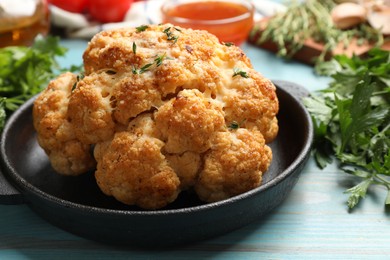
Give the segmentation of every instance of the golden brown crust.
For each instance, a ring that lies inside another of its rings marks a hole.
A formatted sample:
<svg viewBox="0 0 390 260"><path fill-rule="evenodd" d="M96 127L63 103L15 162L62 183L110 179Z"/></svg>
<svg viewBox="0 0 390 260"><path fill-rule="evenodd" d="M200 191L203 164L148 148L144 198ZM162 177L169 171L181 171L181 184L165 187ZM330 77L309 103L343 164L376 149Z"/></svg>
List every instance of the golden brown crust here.
<svg viewBox="0 0 390 260"><path fill-rule="evenodd" d="M202 161L201 154L193 152L185 152L182 154L166 154L166 158L169 164L178 176L180 180L180 186L181 190L186 190L191 188L194 186L198 179L199 172L202 166Z"/></svg>
<svg viewBox="0 0 390 260"><path fill-rule="evenodd" d="M144 111L163 106L162 100L169 99L172 95L176 96L182 89L198 89L208 98L212 98L220 102L225 112L225 122L244 122L243 127L255 127L261 131L268 143L276 137L278 129L275 117L278 111L278 102L275 91L275 86L253 69L249 60L240 48L219 43L217 38L204 31L194 31L190 29L182 29L169 24L151 27L139 33L136 29L122 29L111 31L106 31L96 35L89 44L83 55L86 75L97 73L106 70L111 70L119 75L110 93L116 104L113 115L119 123L124 124ZM246 72L249 77L233 76L235 68ZM168 33L177 37L176 41L167 39ZM150 65L145 72L139 73L144 65ZM161 64L157 65L156 59L161 59Z"/></svg>
<svg viewBox="0 0 390 260"><path fill-rule="evenodd" d="M179 192L180 181L174 171L168 164L160 150L164 143L157 139L143 136L139 137L133 133L127 132L120 132L115 134L114 139L108 144L104 144L105 151L98 162L97 168L95 175L97 183L102 191L107 195L113 196L118 200L126 204L133 205L137 205L143 208L150 209L160 208L175 200ZM97 144L98 150L100 144Z"/></svg>
<svg viewBox="0 0 390 260"><path fill-rule="evenodd" d="M276 115L279 109L278 100L275 91L275 86L267 79L263 78L257 73L253 71L250 71L250 80L242 77L235 77L235 78L229 89L229 94L223 97L225 104L224 108L226 121L229 122L235 121L240 123L241 127L248 128L257 128L264 136L266 143L270 142L276 137L278 130Z"/></svg>
<svg viewBox="0 0 390 260"><path fill-rule="evenodd" d="M48 155L52 165L55 170L66 175L77 175L85 172L91 169L95 166L95 162L90 153L90 146L82 143L77 139L72 126L68 120L67 108L70 94L73 87L77 80L76 74L66 73L60 76L55 80L51 81L48 86L37 98L34 103L33 110L33 120L34 126L38 134L37 138L40 145Z"/></svg>
<svg viewBox="0 0 390 260"><path fill-rule="evenodd" d="M197 90L182 90L177 96L161 107L155 114L155 118L157 127L162 133L162 138L165 142L164 150L168 153L174 153L178 154L188 151L200 153L204 152L210 148L213 135L218 132L223 130L225 126L222 110L220 107L216 106L203 96L201 92Z"/></svg>
<svg viewBox="0 0 390 260"><path fill-rule="evenodd" d="M198 181L195 186L195 190L201 199L208 202L213 202L225 199L243 193L259 186L262 180L262 175L266 170L271 162L272 156L270 148L264 144L264 139L259 131L249 131L246 129L241 128L231 132L221 132L215 137L212 148L205 155L204 167L200 173Z"/></svg>
<svg viewBox="0 0 390 260"><path fill-rule="evenodd" d="M78 82L77 86L73 91L69 101L68 111L69 117L74 129L75 133L80 140L87 144L92 144L109 139L113 136L115 129L115 123L113 122L111 114L113 109L111 103L110 87L114 82L112 76L105 73L100 73L89 76Z"/></svg>

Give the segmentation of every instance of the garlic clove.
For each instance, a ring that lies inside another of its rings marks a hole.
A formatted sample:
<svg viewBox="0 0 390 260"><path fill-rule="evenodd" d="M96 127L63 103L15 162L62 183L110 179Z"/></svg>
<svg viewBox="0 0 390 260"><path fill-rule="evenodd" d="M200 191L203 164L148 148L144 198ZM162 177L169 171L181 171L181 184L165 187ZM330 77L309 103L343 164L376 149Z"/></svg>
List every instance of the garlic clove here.
<svg viewBox="0 0 390 260"><path fill-rule="evenodd" d="M349 2L347 2L338 5L332 9L331 14L332 19L335 26L340 29L345 29L350 28L359 24L366 21L366 17L367 13L366 9L362 6L358 4Z"/></svg>
<svg viewBox="0 0 390 260"><path fill-rule="evenodd" d="M374 28L380 30L383 34L390 35L390 6L384 5L383 5L379 7L381 8L373 8L368 12L367 19L370 25Z"/></svg>

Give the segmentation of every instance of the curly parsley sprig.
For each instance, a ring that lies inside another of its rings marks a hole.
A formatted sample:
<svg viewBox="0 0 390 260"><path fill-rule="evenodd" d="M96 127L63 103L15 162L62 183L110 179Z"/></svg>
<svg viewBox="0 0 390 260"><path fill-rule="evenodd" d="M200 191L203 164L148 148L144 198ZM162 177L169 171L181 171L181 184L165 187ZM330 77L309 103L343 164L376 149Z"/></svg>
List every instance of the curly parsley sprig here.
<svg viewBox="0 0 390 260"><path fill-rule="evenodd" d="M328 88L304 100L305 104L312 116L315 130L314 156L317 163L322 169L335 157L339 163L340 169L349 174L356 176L359 183L347 190L349 208L354 208L367 193L370 185L381 185L387 188L388 192L385 204L390 206L390 52L378 49L373 49L368 54L368 58L360 58L355 56L351 58L341 55L324 64L323 73L330 75L333 79Z"/></svg>

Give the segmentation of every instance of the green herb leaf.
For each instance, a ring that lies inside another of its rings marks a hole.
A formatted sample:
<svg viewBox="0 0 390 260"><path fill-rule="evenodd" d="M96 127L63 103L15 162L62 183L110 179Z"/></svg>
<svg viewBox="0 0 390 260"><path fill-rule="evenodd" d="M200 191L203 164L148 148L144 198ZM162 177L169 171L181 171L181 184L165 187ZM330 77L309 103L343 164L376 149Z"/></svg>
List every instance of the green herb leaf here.
<svg viewBox="0 0 390 260"><path fill-rule="evenodd" d="M161 66L161 65L166 58L167 60L167 57L165 53L164 54L156 57L154 61L155 61L157 67Z"/></svg>
<svg viewBox="0 0 390 260"><path fill-rule="evenodd" d="M230 42L224 42L223 44L228 47L234 46L234 43Z"/></svg>
<svg viewBox="0 0 390 260"><path fill-rule="evenodd" d="M348 199L348 207L351 209L355 207L357 205L361 198L364 198L366 195L368 187L371 185L372 181L373 180L367 179L357 185L347 190L346 189L346 193L349 193L350 195Z"/></svg>
<svg viewBox="0 0 390 260"><path fill-rule="evenodd" d="M1 133L5 121L13 111L14 111L27 100L44 89L50 80L54 78L64 70L73 70L80 67L72 66L71 69L61 68L58 64L56 58L65 55L67 50L59 44L59 38L53 37L48 37L44 38L37 38L31 47L19 46L13 46L0 49L0 130Z"/></svg>
<svg viewBox="0 0 390 260"><path fill-rule="evenodd" d="M347 205L351 208L356 206L362 198L364 198L370 185L381 185L390 190L390 94L389 90L390 76L390 51L374 49L369 52L367 57L361 58L354 56L349 58L344 55L335 56L328 64L334 64L328 67L332 80L327 88L304 100L305 105L312 116L315 134L313 149L314 157L319 167L323 168L334 158L338 160L341 170L356 177L360 180L359 184L347 190L350 195ZM389 194L384 202L390 204Z"/></svg>
<svg viewBox="0 0 390 260"><path fill-rule="evenodd" d="M172 42L176 43L179 37L179 36L173 34L173 32L171 30L172 27L168 27L162 31L164 32L162 33L165 33L167 37L168 42L169 41L174 41ZM181 32L181 30L175 27L174 28L175 30L179 32Z"/></svg>
<svg viewBox="0 0 390 260"><path fill-rule="evenodd" d="M247 72L244 71L239 68L234 68L233 71L233 75L232 77L240 76L245 78L249 78L249 74L248 76Z"/></svg>
<svg viewBox="0 0 390 260"><path fill-rule="evenodd" d="M147 25L143 25L136 27L136 29L137 32L142 32L149 28L149 26Z"/></svg>
<svg viewBox="0 0 390 260"><path fill-rule="evenodd" d="M240 128L240 126L238 122L237 121L233 121L229 124L228 128L232 130L236 130L236 129Z"/></svg>
<svg viewBox="0 0 390 260"><path fill-rule="evenodd" d="M161 55L157 55L153 63L149 63L143 66L139 69L138 69L134 67L132 69L132 73L136 75L137 74L141 74L146 72L147 71L154 65L157 67L161 66L164 60L168 59L172 59L168 57L167 57L165 53Z"/></svg>

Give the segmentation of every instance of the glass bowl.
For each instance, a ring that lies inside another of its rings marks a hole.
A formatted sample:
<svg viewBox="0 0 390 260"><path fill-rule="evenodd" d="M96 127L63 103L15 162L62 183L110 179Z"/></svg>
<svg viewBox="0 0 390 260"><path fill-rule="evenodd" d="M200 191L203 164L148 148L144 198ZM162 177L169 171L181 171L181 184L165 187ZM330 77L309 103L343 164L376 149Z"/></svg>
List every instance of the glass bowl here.
<svg viewBox="0 0 390 260"><path fill-rule="evenodd" d="M250 0L166 0L162 5L161 10L163 23L169 23L186 28L206 30L211 33L217 36L221 42L228 43L233 43L238 46L246 40L254 22L254 6Z"/></svg>

